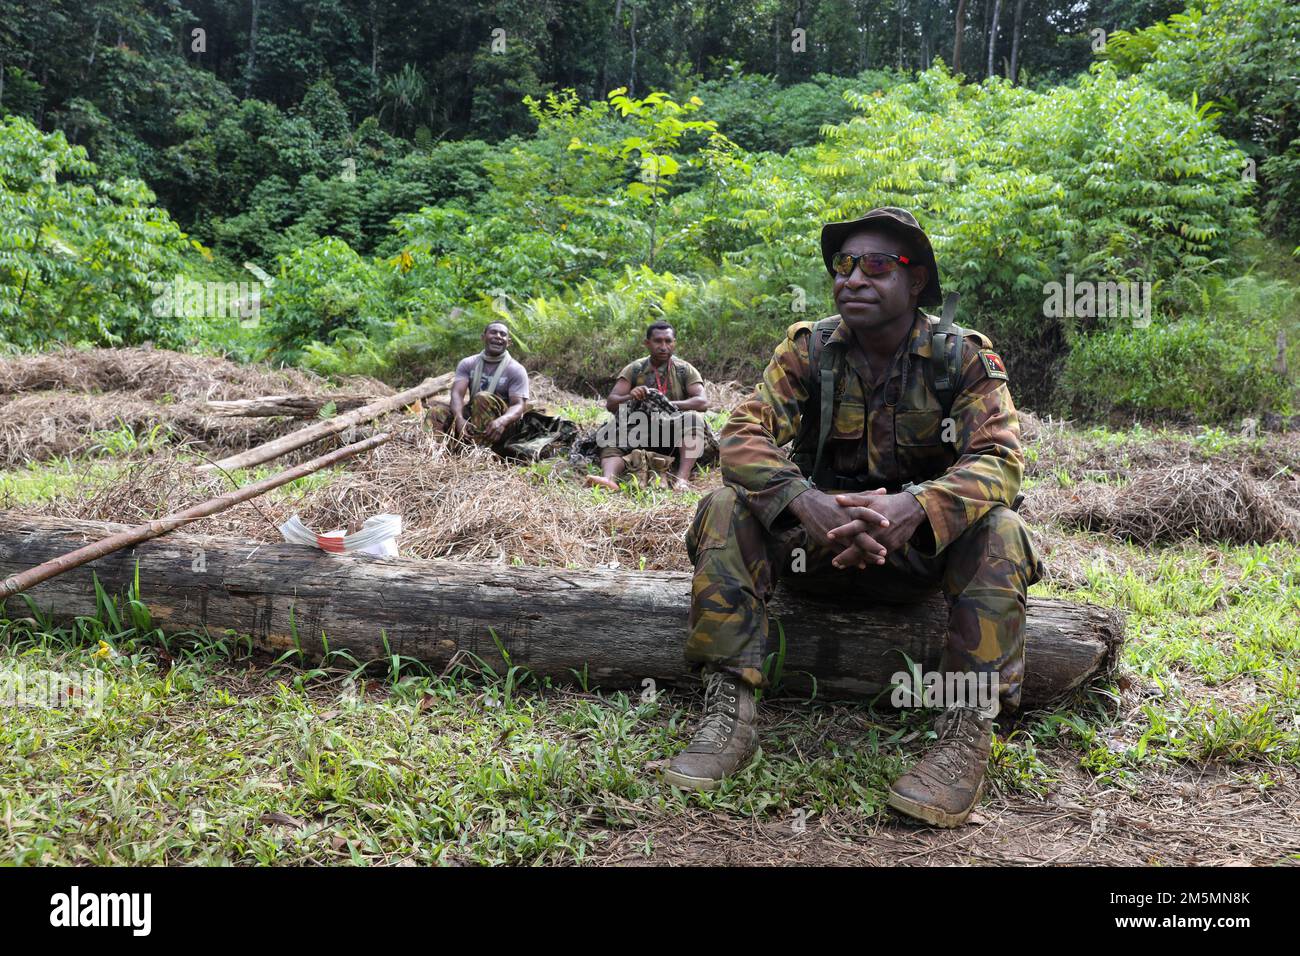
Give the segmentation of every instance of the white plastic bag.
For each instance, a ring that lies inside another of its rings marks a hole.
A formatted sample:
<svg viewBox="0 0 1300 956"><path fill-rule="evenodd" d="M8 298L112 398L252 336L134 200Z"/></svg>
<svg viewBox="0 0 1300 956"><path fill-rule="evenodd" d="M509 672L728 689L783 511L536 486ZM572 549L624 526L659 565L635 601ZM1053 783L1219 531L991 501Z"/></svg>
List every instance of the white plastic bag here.
<svg viewBox="0 0 1300 956"><path fill-rule="evenodd" d="M342 530L334 530L319 535L303 524L296 514L278 528L288 543L312 546L331 553L354 552L379 556L398 556L396 539L403 529L400 516L392 514L379 514L367 519L359 531L348 535Z"/></svg>

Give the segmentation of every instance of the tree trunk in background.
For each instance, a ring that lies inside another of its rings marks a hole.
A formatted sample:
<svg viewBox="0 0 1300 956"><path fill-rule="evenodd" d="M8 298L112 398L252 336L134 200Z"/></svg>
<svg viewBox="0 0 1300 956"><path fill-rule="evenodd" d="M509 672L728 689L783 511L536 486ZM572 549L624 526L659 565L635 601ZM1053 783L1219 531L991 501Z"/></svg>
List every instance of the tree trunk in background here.
<svg viewBox="0 0 1300 956"><path fill-rule="evenodd" d="M252 0L252 7L249 46L249 59L245 81L245 98L249 97L251 93L251 88L255 71L256 59L256 50L258 31L258 24L259 0Z"/></svg>
<svg viewBox="0 0 1300 956"><path fill-rule="evenodd" d="M372 36L372 60L371 64L372 76L372 107L377 106L380 86L379 77L379 51L378 4L379 0L371 0L370 7L371 20L370 24Z"/></svg>
<svg viewBox="0 0 1300 956"><path fill-rule="evenodd" d="M796 29L804 27L804 0L798 0L795 12L794 24L793 25ZM793 70L793 77L796 79L803 79L810 75L810 71L806 70L801 70L797 68L798 61L792 54L791 63ZM803 56L807 56L808 54L805 35L805 46ZM792 39L787 37L785 42L789 43Z"/></svg>
<svg viewBox="0 0 1300 956"><path fill-rule="evenodd" d="M897 62L897 67L900 72L903 68L903 0L899 0L898 13L898 39Z"/></svg>
<svg viewBox="0 0 1300 956"><path fill-rule="evenodd" d="M998 27L1001 10L1001 0L994 0L992 19L989 33L987 63L987 78L994 77L995 52L998 33Z"/></svg>
<svg viewBox="0 0 1300 956"><path fill-rule="evenodd" d="M1021 40L1023 12L1025 0L1017 0L1015 9L1013 27L1013 37L1009 77L1014 85L1018 85L1019 57L1019 49Z"/></svg>
<svg viewBox="0 0 1300 956"><path fill-rule="evenodd" d="M956 13L954 47L952 69L954 73L961 73L961 52L966 10L966 0L959 0Z"/></svg>
<svg viewBox="0 0 1300 956"><path fill-rule="evenodd" d="M784 43L781 34L782 19L779 4L774 15L773 27L774 31L775 63L775 67L773 72L779 82L781 76L782 52L784 48Z"/></svg>
<svg viewBox="0 0 1300 956"><path fill-rule="evenodd" d="M927 70L931 67L931 21L930 14L927 10L926 16L921 21L921 58L920 65L922 69Z"/></svg>
<svg viewBox="0 0 1300 956"><path fill-rule="evenodd" d="M868 29L869 5L868 0L860 0L859 7L859 72L866 70L869 64Z"/></svg>
<svg viewBox="0 0 1300 956"><path fill-rule="evenodd" d="M636 92L635 83L635 77L637 54L637 41L636 34L637 26L638 8L634 5L632 8L632 16L630 33L631 37L631 61L630 65L628 86L629 96L635 96Z"/></svg>
<svg viewBox="0 0 1300 956"><path fill-rule="evenodd" d="M602 60L600 75L600 91L602 98L609 92L608 79L607 81L608 71L609 53L618 23L621 17L622 0L616 0L613 18L606 31L606 44Z"/></svg>

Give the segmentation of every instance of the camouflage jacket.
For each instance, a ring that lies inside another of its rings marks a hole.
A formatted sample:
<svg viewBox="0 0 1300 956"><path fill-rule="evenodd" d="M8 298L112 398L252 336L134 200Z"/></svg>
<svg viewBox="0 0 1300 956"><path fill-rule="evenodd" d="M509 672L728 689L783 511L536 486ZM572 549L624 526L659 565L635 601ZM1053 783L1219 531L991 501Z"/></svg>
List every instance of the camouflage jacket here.
<svg viewBox="0 0 1300 956"><path fill-rule="evenodd" d="M618 378L627 380L633 388L640 386L655 387L672 401L681 401L687 399L690 385L703 382L703 377L694 366L674 356L669 359L669 367L657 380L649 355L628 364L620 371Z"/></svg>
<svg viewBox="0 0 1300 956"><path fill-rule="evenodd" d="M996 504L1011 506L1019 490L1024 468L1018 420L1003 366L985 335L967 330L961 375L947 424L934 386L931 359L931 329L937 320L919 311L911 333L904 339L882 381L873 383L869 367L846 325L840 324L826 345L846 342L844 368L837 374L833 423L822 460L836 475L854 478L864 487L911 491L925 510L933 537L933 553L939 553ZM751 506L768 529L794 499L814 485L781 449L800 435L804 415L819 416L818 396L809 394L809 343L813 321L793 324L777 348L754 394L735 410L721 435L720 454L724 481L746 488ZM929 552L923 530L915 542ZM802 430L816 442L817 429Z"/></svg>

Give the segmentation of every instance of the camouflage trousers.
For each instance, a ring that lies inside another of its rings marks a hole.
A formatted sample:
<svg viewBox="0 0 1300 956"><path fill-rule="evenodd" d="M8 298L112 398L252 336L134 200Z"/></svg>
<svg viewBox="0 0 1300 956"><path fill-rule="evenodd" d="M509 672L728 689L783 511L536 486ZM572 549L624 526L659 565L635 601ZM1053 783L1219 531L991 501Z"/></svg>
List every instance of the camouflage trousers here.
<svg viewBox="0 0 1300 956"><path fill-rule="evenodd" d="M529 409L515 422L506 428L501 438L489 447L503 457L528 462L534 462L566 453L577 438L577 427L572 422ZM483 434L494 419L506 413L508 405L499 395L480 392L470 401L466 416L468 424L466 438L482 445L488 444ZM438 431L449 432L453 419L450 405L444 402L431 403L428 415L429 424Z"/></svg>
<svg viewBox="0 0 1300 956"><path fill-rule="evenodd" d="M850 594L889 603L911 603L942 590L948 605L948 631L940 672L997 672L1001 710L1018 708L1024 674L1024 630L1026 589L1041 577L1042 569L1025 526L1016 511L997 505L936 556L928 557L909 545L888 554L885 565L860 569L837 569L830 563L838 552L809 545L802 525L770 533L750 510L744 489L727 485L702 499L685 540L694 569L686 656L688 661L730 671L753 686L763 686L762 668L767 649L769 625L766 605L778 582L800 592L827 597Z"/></svg>
<svg viewBox="0 0 1300 956"><path fill-rule="evenodd" d="M621 422L619 416L612 417L603 423L596 436L600 458L625 457L640 450L679 460L681 451L685 450L698 459L706 450L707 425L702 414L694 411L676 411L671 414L654 412L644 413L637 409L631 411L630 415L645 415L638 427L627 427L626 414Z"/></svg>
<svg viewBox="0 0 1300 956"><path fill-rule="evenodd" d="M464 437L480 444L488 444L483 434L492 421L506 413L509 407L506 401L497 394L479 391L467 404L465 416L469 426ZM449 402L430 402L427 418L430 425L437 431L450 432L453 421L453 415ZM509 440L512 429L507 428L498 445Z"/></svg>

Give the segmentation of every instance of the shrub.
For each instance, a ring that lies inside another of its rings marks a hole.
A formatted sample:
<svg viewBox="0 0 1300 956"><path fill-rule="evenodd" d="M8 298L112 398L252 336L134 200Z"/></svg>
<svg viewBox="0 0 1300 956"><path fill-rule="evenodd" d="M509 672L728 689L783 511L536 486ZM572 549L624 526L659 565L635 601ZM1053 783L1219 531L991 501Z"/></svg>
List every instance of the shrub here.
<svg viewBox="0 0 1300 956"><path fill-rule="evenodd" d="M139 180L94 181L97 171L82 148L70 146L62 133L43 134L25 119L10 118L0 122L0 306L0 340L19 347L60 342L113 345L152 340L162 346L179 347L186 341L183 324L153 314L154 283L166 281L180 272L190 243L165 211L153 206L154 194Z"/></svg>

